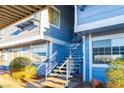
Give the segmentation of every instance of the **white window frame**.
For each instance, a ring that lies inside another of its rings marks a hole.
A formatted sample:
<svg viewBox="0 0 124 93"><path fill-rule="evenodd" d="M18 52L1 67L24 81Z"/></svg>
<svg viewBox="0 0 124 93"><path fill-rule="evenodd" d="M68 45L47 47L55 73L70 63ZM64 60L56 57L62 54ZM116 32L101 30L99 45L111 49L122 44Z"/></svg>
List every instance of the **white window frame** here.
<svg viewBox="0 0 124 93"><path fill-rule="evenodd" d="M61 21L60 23L61 19L60 21L61 17L61 11L57 8L54 6L49 7L57 11L58 13L59 11L59 26L57 26L53 24L48 21L50 23L48 24L58 29L60 29L60 25ZM49 8L48 7L48 9L49 9ZM49 13L49 12L48 11L48 13Z"/></svg>

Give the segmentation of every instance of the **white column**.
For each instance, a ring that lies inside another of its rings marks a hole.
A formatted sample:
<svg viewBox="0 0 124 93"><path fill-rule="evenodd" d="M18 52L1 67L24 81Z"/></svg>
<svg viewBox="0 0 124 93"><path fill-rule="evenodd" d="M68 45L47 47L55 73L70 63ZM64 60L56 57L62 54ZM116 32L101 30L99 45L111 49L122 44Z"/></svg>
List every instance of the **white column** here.
<svg viewBox="0 0 124 93"><path fill-rule="evenodd" d="M53 42L50 42L49 53L49 58L53 53Z"/></svg>
<svg viewBox="0 0 124 93"><path fill-rule="evenodd" d="M74 12L74 31L78 30L77 29L77 5L75 5L74 9L75 7Z"/></svg>
<svg viewBox="0 0 124 93"><path fill-rule="evenodd" d="M90 77L89 78L91 82L92 76L92 62L93 58L92 47L92 34L89 34L89 62L90 72L89 73Z"/></svg>
<svg viewBox="0 0 124 93"><path fill-rule="evenodd" d="M90 82L92 78L92 35L90 34L85 34L83 37L83 81Z"/></svg>
<svg viewBox="0 0 124 93"><path fill-rule="evenodd" d="M85 64L85 35L82 36L83 40L83 81L87 80L85 78L85 74L86 76L85 71L86 73L85 69L86 69Z"/></svg>

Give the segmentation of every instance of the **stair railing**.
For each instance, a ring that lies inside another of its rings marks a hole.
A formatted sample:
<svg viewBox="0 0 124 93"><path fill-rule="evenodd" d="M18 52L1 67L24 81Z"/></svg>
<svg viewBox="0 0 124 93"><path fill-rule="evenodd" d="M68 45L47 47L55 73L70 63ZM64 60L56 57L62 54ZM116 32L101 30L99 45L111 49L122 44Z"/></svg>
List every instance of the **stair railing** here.
<svg viewBox="0 0 124 93"><path fill-rule="evenodd" d="M48 60L48 64L46 64L46 79L47 77L48 76L51 71L52 73L52 71L58 63L57 64L56 59L57 51L55 52L50 56Z"/></svg>
<svg viewBox="0 0 124 93"><path fill-rule="evenodd" d="M69 51L70 51L68 59L60 66L59 70L62 70L63 67L66 66L66 78L67 84L66 82L65 86L69 86L68 85L70 81L71 71L72 73L73 69L72 64L73 64L72 57L72 50L79 45L77 44L79 43L74 44L71 48L70 45L70 44L71 41L65 45L69 45ZM82 40L82 38L80 38L78 42L81 42ZM76 38L79 37L81 37L77 34ZM60 72L61 75L64 75L64 73Z"/></svg>
<svg viewBox="0 0 124 93"><path fill-rule="evenodd" d="M55 60L53 61L53 58L56 57L57 54L57 52L54 52L44 63L41 64L37 68L38 71L44 64L46 68L46 73L45 73L45 76L47 78L48 75L54 68L57 65L57 62ZM75 34L76 36L70 41L66 43L65 46L67 46L69 48L69 51L70 51L69 55L70 54L70 57L71 57L71 52L73 48L77 46L77 44L74 45L74 46L71 47L70 49L70 42L72 42L73 40L76 40L78 38L79 40L78 42L80 42L81 41L80 36L78 34ZM68 62L68 60L63 63L63 65L60 67L61 70L64 65L67 65L67 75L66 75L67 77L66 77L67 81L69 81L68 78L70 75L69 74L70 73L70 67L71 65L70 65L70 62ZM73 63L71 62L71 64ZM51 68L52 65L52 68ZM70 59L69 59L70 60Z"/></svg>
<svg viewBox="0 0 124 93"><path fill-rule="evenodd" d="M44 66L45 66L46 69L45 74L45 76L46 80L49 73L50 73L57 64L57 62L53 59L56 57L57 53L57 51L55 52L43 63L38 66L37 69L38 70Z"/></svg>
<svg viewBox="0 0 124 93"><path fill-rule="evenodd" d="M65 65L66 67L66 78L65 76L67 83L66 82L65 87L66 85L67 87L70 81L70 77L71 73L73 71L72 68L71 64L72 65L71 55L62 65L59 69L60 71ZM60 72L61 75L64 75L64 73Z"/></svg>

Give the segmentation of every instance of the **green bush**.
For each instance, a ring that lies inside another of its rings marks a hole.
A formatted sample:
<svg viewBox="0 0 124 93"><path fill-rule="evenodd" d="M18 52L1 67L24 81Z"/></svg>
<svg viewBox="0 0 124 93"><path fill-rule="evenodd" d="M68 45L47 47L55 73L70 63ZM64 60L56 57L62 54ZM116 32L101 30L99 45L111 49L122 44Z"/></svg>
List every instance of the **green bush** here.
<svg viewBox="0 0 124 93"><path fill-rule="evenodd" d="M110 63L109 66L106 71L107 87L120 88L124 87L124 58L119 58L115 60Z"/></svg>
<svg viewBox="0 0 124 93"><path fill-rule="evenodd" d="M9 71L10 71L13 78L16 79L26 79L33 78L36 74L36 69L33 65L32 67L32 63L30 59L23 57L18 57L13 60L11 62L9 66Z"/></svg>

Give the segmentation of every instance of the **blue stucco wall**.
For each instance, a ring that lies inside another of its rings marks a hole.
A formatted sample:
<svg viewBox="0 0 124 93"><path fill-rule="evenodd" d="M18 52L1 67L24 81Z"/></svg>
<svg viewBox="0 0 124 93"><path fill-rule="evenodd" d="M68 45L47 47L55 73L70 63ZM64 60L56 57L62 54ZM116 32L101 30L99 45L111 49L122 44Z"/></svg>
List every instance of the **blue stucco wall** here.
<svg viewBox="0 0 124 93"><path fill-rule="evenodd" d="M53 43L53 54L56 50L57 52L56 60L58 63L61 62L64 57L68 54L69 54L69 50L68 47L67 47L64 45L57 44Z"/></svg>
<svg viewBox="0 0 124 93"><path fill-rule="evenodd" d="M78 8L78 12L77 16L78 20L77 18L78 21L78 23L77 21L78 25L87 23L95 21L104 19L116 16L123 15L124 9L124 5L87 5L85 6L83 11L79 11L81 10Z"/></svg>
<svg viewBox="0 0 124 93"><path fill-rule="evenodd" d="M60 29L50 25L49 30L48 28L44 28L47 30L44 32L44 35L49 36L53 38L60 39L58 40L68 41L72 38L73 34L72 36L73 33L73 29L74 25L73 27L74 23L74 11L73 6L67 6L62 5L58 6L55 6L56 8L60 10L61 14L60 12Z"/></svg>
<svg viewBox="0 0 124 93"><path fill-rule="evenodd" d="M96 79L104 83L106 82L105 73L106 68L104 67L92 67L92 78L95 79Z"/></svg>

